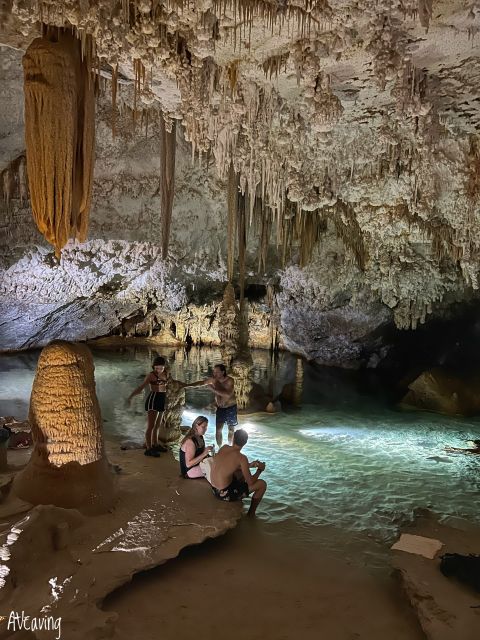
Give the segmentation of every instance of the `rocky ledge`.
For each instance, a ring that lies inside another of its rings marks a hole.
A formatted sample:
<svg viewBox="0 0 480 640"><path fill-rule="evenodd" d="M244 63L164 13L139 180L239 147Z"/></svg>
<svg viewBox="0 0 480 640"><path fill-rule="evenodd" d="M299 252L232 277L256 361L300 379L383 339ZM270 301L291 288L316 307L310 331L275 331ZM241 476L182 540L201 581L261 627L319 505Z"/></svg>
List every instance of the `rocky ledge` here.
<svg viewBox="0 0 480 640"><path fill-rule="evenodd" d="M453 518L441 525L431 514L427 513L417 521L407 533L439 541L442 547L435 558L429 559L420 555L399 551L393 551L392 564L399 574L407 596L418 617L419 621L428 640L477 640L480 620L480 595L454 578L447 578L440 572L440 557L445 553L456 553L464 555L480 553L480 530L468 522Z"/></svg>
<svg viewBox="0 0 480 640"><path fill-rule="evenodd" d="M118 500L111 512L101 516L85 517L76 510L45 506L32 507L8 494L0 506L0 515L3 526L0 574L0 599L2 611L22 613L41 625L61 625L61 635L69 640L103 638L113 634L116 615L98 608L107 595L130 580L134 574L160 565L177 556L183 548L223 534L235 526L241 516L241 505L224 503L215 500L206 481L190 482L179 476L178 464L170 453L160 459L146 458L138 451L119 451L118 445L110 445L109 457L118 479ZM6 630L10 618L4 617L1 632L13 633L13 626ZM44 631L38 629L33 637L44 637ZM21 631L17 621L16 632Z"/></svg>

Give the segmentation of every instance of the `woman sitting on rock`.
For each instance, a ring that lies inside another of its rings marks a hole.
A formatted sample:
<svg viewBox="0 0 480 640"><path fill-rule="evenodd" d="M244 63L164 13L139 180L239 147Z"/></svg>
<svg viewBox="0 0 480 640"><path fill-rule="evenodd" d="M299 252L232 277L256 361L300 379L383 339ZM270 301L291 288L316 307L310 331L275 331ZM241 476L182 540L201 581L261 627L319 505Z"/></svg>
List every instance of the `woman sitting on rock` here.
<svg viewBox="0 0 480 640"><path fill-rule="evenodd" d="M192 479L204 477L199 465L209 454L214 447L210 446L206 447L203 437L208 427L208 419L204 416L198 416L194 421L190 429L182 440L180 448L180 465L181 473L183 477Z"/></svg>

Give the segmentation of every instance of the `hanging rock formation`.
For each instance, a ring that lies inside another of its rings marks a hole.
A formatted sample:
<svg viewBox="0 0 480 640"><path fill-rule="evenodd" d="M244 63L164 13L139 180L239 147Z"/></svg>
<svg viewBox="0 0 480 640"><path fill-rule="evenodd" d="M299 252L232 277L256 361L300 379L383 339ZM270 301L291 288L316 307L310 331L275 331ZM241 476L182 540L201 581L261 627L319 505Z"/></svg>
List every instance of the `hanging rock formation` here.
<svg viewBox="0 0 480 640"><path fill-rule="evenodd" d="M33 504L53 504L60 507L77 508L87 513L105 512L113 505L114 496L113 477L110 472L104 449L101 413L95 390L93 358L88 348L84 345L58 341L44 348L39 360L32 390L29 415L34 442L34 449L26 467L14 480L14 492L22 499Z"/></svg>
<svg viewBox="0 0 480 640"><path fill-rule="evenodd" d="M80 41L67 30L48 28L44 37L35 39L28 48L23 59L25 82L25 132L27 167L30 199L34 219L40 231L55 248L57 257L69 238L77 238L82 242L86 239L91 197L94 157L95 112L93 79L89 68L91 60L87 50L84 55Z"/></svg>
<svg viewBox="0 0 480 640"><path fill-rule="evenodd" d="M176 132L176 122L171 123L170 127L170 131L167 130L164 118L161 118L160 125L160 191L161 205L162 227L162 258L167 259L168 251L172 214L174 193L175 177Z"/></svg>

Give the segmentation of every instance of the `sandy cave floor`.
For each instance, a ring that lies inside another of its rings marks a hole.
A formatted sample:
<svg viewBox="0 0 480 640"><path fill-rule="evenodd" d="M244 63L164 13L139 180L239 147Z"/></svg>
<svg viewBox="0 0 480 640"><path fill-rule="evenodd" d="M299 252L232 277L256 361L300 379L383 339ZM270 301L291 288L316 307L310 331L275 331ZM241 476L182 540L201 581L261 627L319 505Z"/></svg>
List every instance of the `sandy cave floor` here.
<svg viewBox="0 0 480 640"><path fill-rule="evenodd" d="M106 599L104 609L117 612L119 616L114 637L118 640L136 639L147 640L160 638L181 640L197 636L201 638L238 640L293 640L299 638L333 640L421 640L424 636L414 615L402 594L400 585L387 576L372 576L366 571L348 564L315 544L301 545L270 534L260 520L252 522L244 518L237 529L220 538L183 551L180 557L159 568L135 576L131 583L120 589Z"/></svg>

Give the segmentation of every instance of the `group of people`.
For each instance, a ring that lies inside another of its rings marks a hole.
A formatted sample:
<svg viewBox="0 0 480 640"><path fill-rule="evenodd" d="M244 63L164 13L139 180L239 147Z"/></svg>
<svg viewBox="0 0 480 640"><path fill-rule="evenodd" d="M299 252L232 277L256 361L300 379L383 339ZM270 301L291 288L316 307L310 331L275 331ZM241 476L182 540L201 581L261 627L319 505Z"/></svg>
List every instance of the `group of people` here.
<svg viewBox="0 0 480 640"><path fill-rule="evenodd" d="M249 517L255 515L258 506L267 488L266 482L260 478L260 474L265 470L265 463L257 460L250 462L242 452L243 447L248 443L248 434L243 428L234 431L231 443L221 447L211 461L209 479L214 495L219 499L225 501L236 501L247 497L252 494L251 504L248 512ZM204 435L208 427L208 419L204 416L198 416L181 442L179 455L181 473L185 479L193 479L205 477L200 463L211 455L213 447L205 446ZM250 469L256 469L252 476Z"/></svg>
<svg viewBox="0 0 480 640"><path fill-rule="evenodd" d="M234 430L238 423L234 381L227 373L225 365L219 364L214 367L212 377L190 383L175 382L184 387L194 387L205 386L212 390L215 396L216 412L216 440L220 449L211 461L209 480L214 494L219 500L230 501L240 500L252 494L252 501L247 515L253 516L266 490L266 482L258 477L265 470L265 463L257 460L250 462L242 451L248 440L248 433L242 429ZM160 441L160 432L166 406L166 394L170 376L165 358L158 357L153 360L152 371L148 373L142 383L128 396L128 403L148 386L150 390L145 401L145 409L147 413L147 427L145 435L145 455L155 457L167 449ZM187 479L204 478L205 476L200 464L215 451L212 446L205 446L204 436L208 426L208 419L204 416L198 416L180 444L180 467L182 476ZM228 427L228 445L222 446L223 436L223 428L226 423ZM249 469L255 469L253 476Z"/></svg>

